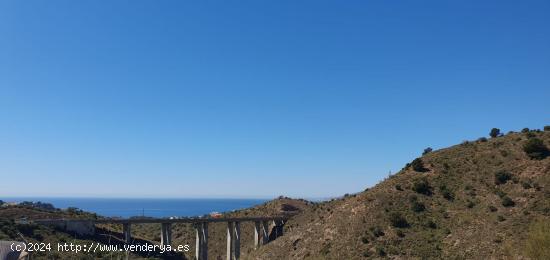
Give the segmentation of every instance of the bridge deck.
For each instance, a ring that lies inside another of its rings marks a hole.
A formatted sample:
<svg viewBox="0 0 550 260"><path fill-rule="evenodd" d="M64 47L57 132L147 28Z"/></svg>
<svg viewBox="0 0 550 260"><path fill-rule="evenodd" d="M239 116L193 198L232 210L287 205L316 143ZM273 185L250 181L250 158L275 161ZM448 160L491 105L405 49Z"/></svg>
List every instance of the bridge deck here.
<svg viewBox="0 0 550 260"><path fill-rule="evenodd" d="M288 220L291 216L275 216L271 217L242 217L228 218L224 217L216 218L179 218L175 219L157 218L146 218L116 219L46 219L28 220L31 222L38 223L69 222L91 222L97 224L133 224L168 223L195 223L228 222L245 222L268 221L275 221Z"/></svg>

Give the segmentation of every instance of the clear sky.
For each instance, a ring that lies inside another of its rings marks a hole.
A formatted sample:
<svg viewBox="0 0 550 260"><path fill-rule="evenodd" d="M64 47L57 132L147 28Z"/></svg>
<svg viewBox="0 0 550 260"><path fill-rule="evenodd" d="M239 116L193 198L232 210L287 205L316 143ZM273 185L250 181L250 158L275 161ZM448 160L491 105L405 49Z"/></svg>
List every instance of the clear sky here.
<svg viewBox="0 0 550 260"><path fill-rule="evenodd" d="M375 184L419 155L428 145L436 149L487 135L491 127L499 127L505 132L525 127L540 128L550 123L550 1L168 1L9 1L0 2L0 196L162 197L269 197L284 195L311 198L333 196L360 191Z"/></svg>

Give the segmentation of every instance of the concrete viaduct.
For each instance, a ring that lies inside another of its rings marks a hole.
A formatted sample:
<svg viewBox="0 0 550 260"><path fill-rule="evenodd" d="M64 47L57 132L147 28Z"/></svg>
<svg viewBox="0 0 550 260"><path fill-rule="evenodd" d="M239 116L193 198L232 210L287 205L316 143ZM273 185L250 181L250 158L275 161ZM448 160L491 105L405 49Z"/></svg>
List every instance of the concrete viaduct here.
<svg viewBox="0 0 550 260"><path fill-rule="evenodd" d="M193 225L196 234L195 259L200 260L208 260L208 224L215 222L227 222L227 239L226 260L236 260L240 258L240 246L241 234L240 227L242 222L254 222L254 245L255 249L269 242L270 232L275 239L283 234L283 226L289 217L287 216L279 216L275 217L253 217L231 218L190 218L168 219L151 218L137 219L105 219L89 220L67 219L54 219L32 220L33 223L52 226L82 235L95 235L95 224L122 224L125 243L130 244L132 240L131 233L131 224L161 224L161 246L171 245L172 238L171 225L177 223L189 223Z"/></svg>

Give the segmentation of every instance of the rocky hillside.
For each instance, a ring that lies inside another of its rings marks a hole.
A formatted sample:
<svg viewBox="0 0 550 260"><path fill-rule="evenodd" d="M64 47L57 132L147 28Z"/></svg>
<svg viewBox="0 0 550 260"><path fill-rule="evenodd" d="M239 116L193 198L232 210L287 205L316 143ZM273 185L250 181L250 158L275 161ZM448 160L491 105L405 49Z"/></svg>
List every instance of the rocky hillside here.
<svg viewBox="0 0 550 260"><path fill-rule="evenodd" d="M550 212L550 157L544 147L550 147L550 130L547 126L544 132L525 129L519 133L509 133L503 136L493 130L493 138L483 138L436 151L426 150L426 154L410 163L398 173L366 191L328 202L313 205L287 223L284 236L257 251L253 251L245 255L245 259L352 259L379 258L406 259L518 259L532 258L543 259L548 256L549 228Z"/></svg>

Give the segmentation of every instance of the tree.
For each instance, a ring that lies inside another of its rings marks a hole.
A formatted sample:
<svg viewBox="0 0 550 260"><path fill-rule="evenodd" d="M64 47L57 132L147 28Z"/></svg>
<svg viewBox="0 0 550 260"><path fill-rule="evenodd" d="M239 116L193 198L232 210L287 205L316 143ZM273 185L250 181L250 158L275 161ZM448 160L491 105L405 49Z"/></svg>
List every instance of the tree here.
<svg viewBox="0 0 550 260"><path fill-rule="evenodd" d="M542 140L537 138L529 138L523 147L525 153L532 159L536 159L541 160L545 158L550 154L550 150L546 147Z"/></svg>
<svg viewBox="0 0 550 260"><path fill-rule="evenodd" d="M496 128L492 128L489 135L493 138L498 137L500 134L500 129Z"/></svg>

